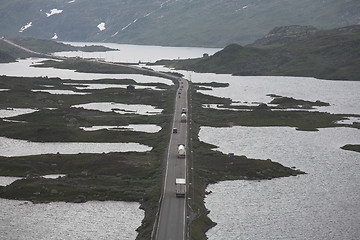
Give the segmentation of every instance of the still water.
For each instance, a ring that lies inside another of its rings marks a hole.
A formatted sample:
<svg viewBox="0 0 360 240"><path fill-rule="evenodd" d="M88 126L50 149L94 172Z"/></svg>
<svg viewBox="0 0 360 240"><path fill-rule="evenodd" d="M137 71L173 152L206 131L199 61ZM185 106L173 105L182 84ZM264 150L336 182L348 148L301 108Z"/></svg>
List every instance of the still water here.
<svg viewBox="0 0 360 240"><path fill-rule="evenodd" d="M160 114L163 110L150 105L134 104L125 104L110 102L92 102L94 103L90 103L71 106L74 108L81 108L89 110L97 110L107 112L114 112L120 114L130 114L151 115L155 115Z"/></svg>
<svg viewBox="0 0 360 240"><path fill-rule="evenodd" d="M224 153L233 152L237 155L244 155L250 158L269 159L290 167L294 166L306 172L306 175L271 180L257 181L228 181L209 186L207 191L213 191L205 200L207 208L211 211L209 217L219 224L206 233L210 240L227 239L296 239L300 240L321 239L358 239L360 232L359 224L360 220L360 188L358 184L360 180L360 153L339 149L346 144L359 144L360 138L360 130L349 128L331 128L321 129L317 132L298 131L289 127L244 127L236 126L231 128L222 128L202 127L199 136L202 141L219 146L215 149Z"/></svg>
<svg viewBox="0 0 360 240"><path fill-rule="evenodd" d="M119 239L132 240L136 238L137 234L136 229L139 227L144 216L144 211L139 208L141 204L130 202L118 202L110 201L102 202L94 201L76 204L72 203L57 202L46 204L33 204L27 201L23 201L0 199L0 239L9 240L49 240L72 239L81 240L85 239L90 240L115 240ZM5 186L20 178L6 177L0 177L0 186Z"/></svg>
<svg viewBox="0 0 360 240"><path fill-rule="evenodd" d="M90 153L98 153L121 152L144 152L151 151L152 147L151 147L137 143L107 143L85 142L34 142L23 140L13 139L4 137L0 137L0 156L10 157L21 156L37 155L46 154L67 154Z"/></svg>
<svg viewBox="0 0 360 240"><path fill-rule="evenodd" d="M82 130L87 131L96 131L105 129L115 131L132 131L139 132L154 133L159 132L162 128L159 126L152 124L129 124L131 125L123 126L98 126L84 127L80 127Z"/></svg>
<svg viewBox="0 0 360 240"><path fill-rule="evenodd" d="M229 98L241 105L248 105L252 103L269 103L273 98L267 95L274 94L285 97L292 97L296 99L311 101L315 101L319 100L330 104L330 106L324 107L316 107L317 111L339 114L360 114L360 108L358 103L360 102L360 81L340 81L322 80L314 78L304 77L268 76L232 76L227 74L197 73L180 71L186 76L196 83L211 82L216 82L229 83L229 87L219 88L212 88L212 90L202 90L198 92L224 98Z"/></svg>
<svg viewBox="0 0 360 240"><path fill-rule="evenodd" d="M149 62L154 62L158 60L165 59L182 59L195 58L202 57L205 52L211 55L222 49L217 48L210 48L188 47L168 47L156 46L134 45L127 44L105 43L95 43L73 42L65 42L66 44L70 44L75 46L96 45L100 45L114 49L117 51L101 52L59 52L54 54L58 56L74 57L78 56L84 58L99 58L111 62L124 62L128 63Z"/></svg>
<svg viewBox="0 0 360 240"><path fill-rule="evenodd" d="M57 202L46 204L33 204L29 202L0 199L0 233L1 239L12 240L47 240L74 239L81 240L85 239L92 240L98 240L135 239L137 235L136 229L141 223L145 213L139 209L139 203L115 202L88 202L80 204Z"/></svg>

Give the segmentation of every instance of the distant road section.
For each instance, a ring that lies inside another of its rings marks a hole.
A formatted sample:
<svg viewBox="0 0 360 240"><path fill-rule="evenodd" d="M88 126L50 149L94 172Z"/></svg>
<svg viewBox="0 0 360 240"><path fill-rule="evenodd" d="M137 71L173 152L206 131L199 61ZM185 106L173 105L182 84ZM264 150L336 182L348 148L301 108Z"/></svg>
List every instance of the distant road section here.
<svg viewBox="0 0 360 240"><path fill-rule="evenodd" d="M7 40L6 38L2 37L1 40L13 46L29 53L40 55L42 55L43 56L47 54L45 54L33 51L27 48L21 46L12 42L12 41Z"/></svg>

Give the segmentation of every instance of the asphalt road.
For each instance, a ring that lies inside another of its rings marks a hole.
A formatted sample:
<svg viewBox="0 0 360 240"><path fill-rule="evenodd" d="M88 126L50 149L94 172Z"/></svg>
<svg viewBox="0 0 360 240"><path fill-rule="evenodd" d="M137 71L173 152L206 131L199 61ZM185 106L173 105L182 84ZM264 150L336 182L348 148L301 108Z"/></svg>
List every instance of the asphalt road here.
<svg viewBox="0 0 360 240"><path fill-rule="evenodd" d="M185 144L185 148L187 148L187 122L185 123L181 122L180 119L182 108L188 109L188 103L187 99L188 89L188 82L182 78L179 82L179 87L176 99L173 123L173 128L178 128L178 133L172 133L169 144L168 150L163 192L160 209L158 217L158 221L155 240L182 240L186 239L186 198L180 198L175 196L175 178L183 178L187 179L186 172L186 159L181 159L177 158L177 152L178 144Z"/></svg>

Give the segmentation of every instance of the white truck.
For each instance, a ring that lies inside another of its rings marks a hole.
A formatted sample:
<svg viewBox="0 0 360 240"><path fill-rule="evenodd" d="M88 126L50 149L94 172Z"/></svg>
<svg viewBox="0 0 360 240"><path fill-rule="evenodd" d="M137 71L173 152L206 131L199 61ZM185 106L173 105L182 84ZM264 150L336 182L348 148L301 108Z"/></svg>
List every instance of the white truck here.
<svg viewBox="0 0 360 240"><path fill-rule="evenodd" d="M180 158L185 158L186 150L184 145L183 144L179 144L178 147L177 157Z"/></svg>
<svg viewBox="0 0 360 240"><path fill-rule="evenodd" d="M176 197L185 197L186 193L186 179L184 178L176 178L175 184L176 192Z"/></svg>
<svg viewBox="0 0 360 240"><path fill-rule="evenodd" d="M184 113L181 114L181 120L180 118L181 122L186 122L187 118L186 114Z"/></svg>

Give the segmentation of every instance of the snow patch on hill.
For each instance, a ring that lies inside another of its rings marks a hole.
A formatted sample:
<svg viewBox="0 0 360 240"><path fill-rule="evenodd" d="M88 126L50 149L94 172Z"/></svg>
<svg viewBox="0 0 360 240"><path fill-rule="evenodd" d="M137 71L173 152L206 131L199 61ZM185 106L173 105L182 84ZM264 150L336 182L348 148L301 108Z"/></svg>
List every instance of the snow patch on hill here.
<svg viewBox="0 0 360 240"><path fill-rule="evenodd" d="M32 26L32 22L30 22L25 25L26 26L20 27L22 28L18 31L21 33L25 30L31 27Z"/></svg>
<svg viewBox="0 0 360 240"><path fill-rule="evenodd" d="M98 27L100 31L102 31L106 29L105 24L104 22L101 23L96 26Z"/></svg>
<svg viewBox="0 0 360 240"><path fill-rule="evenodd" d="M49 17L55 14L59 14L63 12L63 10L55 9L53 9L49 12L51 13L46 13L46 16Z"/></svg>

